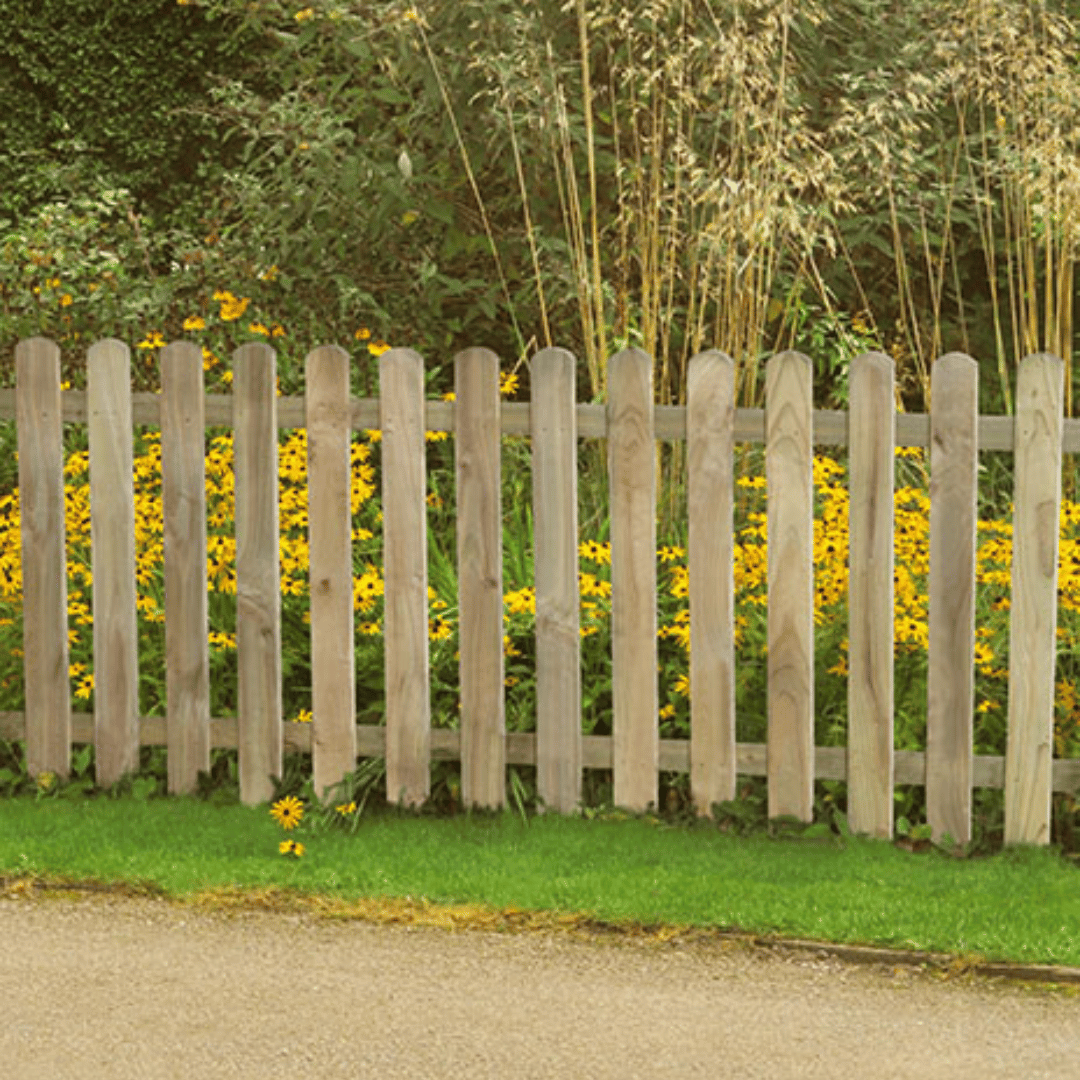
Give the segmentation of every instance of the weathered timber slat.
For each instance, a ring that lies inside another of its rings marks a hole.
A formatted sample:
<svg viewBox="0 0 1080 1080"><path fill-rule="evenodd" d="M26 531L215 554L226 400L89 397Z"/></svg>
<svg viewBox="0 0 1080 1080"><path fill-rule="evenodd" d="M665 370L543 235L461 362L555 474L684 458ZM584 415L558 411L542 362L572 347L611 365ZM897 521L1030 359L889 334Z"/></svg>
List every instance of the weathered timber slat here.
<svg viewBox="0 0 1080 1080"><path fill-rule="evenodd" d="M1010 416L979 416L977 428L978 451L1012 451L1014 443L1014 418ZM846 446L847 442L846 414L839 411L813 410L813 438L816 445ZM902 447L930 447L930 414L902 413L896 416L896 445ZM735 442L765 443L764 409L743 407L736 410L734 422ZM656 438L666 441L678 441L686 438L685 408L681 406L655 406ZM583 439L607 438L606 406L598 404L576 404L578 436ZM526 436L530 429L529 402L503 402L500 428L502 434ZM136 425L158 425L160 418L160 395L153 392L137 392L132 394L132 418ZM205 422L208 427L232 427L231 395L205 394ZM376 430L379 425L379 404L377 399L351 399L351 425L354 430ZM432 431L453 432L453 402L427 401L425 405L426 429ZM302 397L283 396L278 399L277 425L282 428L303 427L304 405ZM69 390L62 392L62 421L81 424L88 418L85 391ZM1063 420L1062 447L1063 453L1080 454L1080 418L1067 418ZM0 388L0 420L15 419L15 394L12 388Z"/></svg>
<svg viewBox="0 0 1080 1080"><path fill-rule="evenodd" d="M611 554L612 726L614 742L614 801L617 806L641 812L658 802L658 678L656 572L656 449L653 422L652 361L642 350L626 349L610 359L607 370L609 422L608 460Z"/></svg>
<svg viewBox="0 0 1080 1080"><path fill-rule="evenodd" d="M497 808L505 803L505 751L503 625L500 401L498 357L490 350L476 348L459 353L455 359L456 429L454 442L457 486L457 541L460 661L459 665L462 741L462 798L466 806Z"/></svg>
<svg viewBox="0 0 1080 1080"><path fill-rule="evenodd" d="M64 487L59 347L44 338L33 338L16 346L17 437L24 614L23 641L25 700L28 720L26 763L30 776L47 771L63 777L69 773L71 741Z"/></svg>
<svg viewBox="0 0 1080 1080"><path fill-rule="evenodd" d="M353 598L350 417L349 412L349 355L339 347L327 346L312 351L305 360L308 502L310 622L313 733L312 774L316 795L325 800L329 791L356 769L356 703Z"/></svg>
<svg viewBox="0 0 1080 1080"><path fill-rule="evenodd" d="M770 358L766 372L768 439L766 447L768 559L767 658L768 766L768 817L788 816L809 822L813 812L814 662L813 591L813 500L811 418L812 368L808 357L789 351Z"/></svg>
<svg viewBox="0 0 1080 1080"><path fill-rule="evenodd" d="M89 447L93 596L93 635L95 726L95 775L98 786L109 786L127 774L137 772L139 765L138 718L138 628L136 602L133 443L132 435L130 357L127 345L111 340L96 343L88 353Z"/></svg>
<svg viewBox="0 0 1080 1080"><path fill-rule="evenodd" d="M947 835L961 845L971 839L977 525L978 465L975 441L978 401L978 365L967 355L952 354L937 361L932 372L932 410L933 444L931 450L927 710L927 753L926 786L927 818L936 840Z"/></svg>
<svg viewBox="0 0 1080 1080"><path fill-rule="evenodd" d="M842 747L815 747L814 779L843 781L847 779L846 748ZM973 786L1000 790L1004 787L1005 757L979 754L973 758ZM896 751L896 784L921 785L926 779L925 753L921 751ZM659 767L665 771L688 772L690 765L689 740L660 739ZM765 744L736 744L737 776L767 776ZM583 768L611 769L613 761L611 736L583 736ZM385 753L385 726L364 724L356 727L357 749L359 757L382 757ZM1075 793L1080 786L1080 759L1054 759L1052 772L1054 792ZM507 733L507 764L536 765L535 736L527 733ZM210 745L216 749L237 749L239 742L236 717L215 717L209 721ZM460 732L447 729L432 729L432 760L458 760L460 756ZM140 747L167 746L166 718L142 716L139 721ZM287 751L311 752L311 724L289 721L283 723L285 744ZM0 711L0 738L10 740L26 738L25 713ZM94 718L90 713L71 713L73 746L93 742Z"/></svg>
<svg viewBox="0 0 1080 1080"><path fill-rule="evenodd" d="M282 775L281 600L280 594L278 450L276 416L276 359L274 351L263 342L241 346L234 354L234 443L237 615L238 710L241 736L240 798L247 805L266 801L274 794L273 778Z"/></svg>
<svg viewBox="0 0 1080 1080"><path fill-rule="evenodd" d="M536 672L537 790L544 806L562 814L575 811L582 795L580 611L578 541L577 436L574 411L576 362L573 355L562 349L545 349L532 360L532 438Z"/></svg>
<svg viewBox="0 0 1080 1080"><path fill-rule="evenodd" d="M848 749L849 764L848 819L853 832L885 838L892 837L894 768L893 748L894 526L894 458L895 384L893 359L882 354L868 354L854 358L850 368L849 552Z"/></svg>
<svg viewBox="0 0 1080 1080"><path fill-rule="evenodd" d="M1064 365L1057 357L1036 354L1021 361L1016 397L1013 541L1005 801L1005 843L1047 844L1050 839L1056 644L1056 620L1061 487L1060 433L1063 405Z"/></svg>
<svg viewBox="0 0 1080 1080"><path fill-rule="evenodd" d="M205 435L202 355L199 347L183 342L167 346L161 354L162 405L161 436L167 713L168 785L170 793L189 793L196 790L199 772L210 770L207 556L205 486Z"/></svg>
<svg viewBox="0 0 1080 1080"><path fill-rule="evenodd" d="M422 357L410 350L395 349L381 355L379 369L381 402L384 581L384 622L386 755L387 801L409 805L421 805L430 794L431 723L428 620L427 481L423 408L424 378Z"/></svg>
<svg viewBox="0 0 1080 1080"><path fill-rule="evenodd" d="M733 800L736 786L735 645L733 493L735 366L730 357L716 351L695 355L688 368L687 555L691 648L689 663L691 722L691 797L697 814L708 815L715 803Z"/></svg>

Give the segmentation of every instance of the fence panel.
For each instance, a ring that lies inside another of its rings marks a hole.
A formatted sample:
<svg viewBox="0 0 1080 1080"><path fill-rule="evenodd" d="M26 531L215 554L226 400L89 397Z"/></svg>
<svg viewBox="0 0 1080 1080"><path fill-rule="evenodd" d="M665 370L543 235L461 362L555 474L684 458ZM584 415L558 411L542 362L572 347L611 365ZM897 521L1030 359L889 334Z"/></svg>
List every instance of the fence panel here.
<svg viewBox="0 0 1080 1080"><path fill-rule="evenodd" d="M1020 365L1016 398L1013 550L1010 642L1008 721L1005 790L1005 843L1047 844L1050 838L1059 517L1060 509L1064 364L1054 356L1040 355L1026 357Z"/></svg>
<svg viewBox="0 0 1080 1080"><path fill-rule="evenodd" d="M770 358L766 372L766 449L768 558L767 665L768 695L768 816L790 816L806 822L812 820L814 764L813 543L812 430L812 365L804 355L787 351Z"/></svg>
<svg viewBox="0 0 1080 1080"><path fill-rule="evenodd" d="M305 361L305 405L306 409L312 700L312 768L315 793L321 798L356 768L356 698L354 648L351 483L351 427L349 354L330 345L311 352Z"/></svg>
<svg viewBox="0 0 1080 1080"><path fill-rule="evenodd" d="M48 771L65 778L70 770L71 716L70 705L61 388L59 347L44 338L21 341L16 348L16 403L23 590L25 710L27 731L26 764L31 776Z"/></svg>
<svg viewBox="0 0 1080 1080"><path fill-rule="evenodd" d="M18 421L26 695L25 713L0 713L0 737L26 737L29 772L68 772L71 738L97 741L99 782L109 783L137 764L138 745L168 745L169 791L192 791L215 746L239 747L243 800L268 799L282 755L277 429L307 423L309 458L316 783L332 784L363 754L386 754L390 798L419 804L429 795L431 759L461 758L466 805L503 805L506 763L538 765L539 791L550 808L572 810L580 796L582 767L615 769L615 801L633 810L656 803L659 770L688 771L698 811L733 795L735 772L769 777L769 814L811 818L814 778L849 780L852 829L884 835L891 829L892 783L924 783L934 836L970 837L972 785L1005 788L1006 842L1048 843L1051 792L1076 790L1080 762L1052 760L1061 453L1080 453L1080 422L1062 417L1063 364L1050 356L1030 357L1021 365L1017 417L978 417L976 364L957 353L935 364L932 415L895 416L888 359L865 356L853 365L852 413L812 413L810 362L796 353L781 354L767 365L767 410L734 410L731 362L715 353L693 359L687 409L652 407L650 358L632 349L611 360L608 406L573 405L573 357L555 349L534 358L533 404L499 405L497 356L471 349L456 358L457 403L425 403L422 360L405 349L383 356L381 401L349 401L345 353L325 348L308 357L308 393L277 408L273 350L258 344L237 351L233 395L203 395L201 349L181 342L162 350L162 394L130 394L126 347L105 341L90 349L88 391L60 392L59 350L37 338L16 346L16 390L0 389L0 416ZM932 446L927 752L893 752L891 743L892 445ZM814 748L812 441L851 447L851 735L848 747ZM977 449L1015 450L1009 721L1007 757L972 756ZM768 745L734 744L732 450L734 438L765 443L768 496ZM533 435L536 549L538 733L506 735L503 705L500 443L502 434ZM383 424L387 730L354 725L349 429ZM656 439L688 439L692 730L690 740L657 738ZM613 736L582 737L577 550L575 443L580 436L608 438L611 495ZM424 430L427 425L456 432L462 731L432 731L430 724ZM206 424L229 424L234 423L241 718L210 721L204 453ZM167 718L138 718L130 426L161 422ZM70 715L61 422L89 425L95 593L96 716ZM289 735L306 750L311 727Z"/></svg>
<svg viewBox="0 0 1080 1080"><path fill-rule="evenodd" d="M641 812L658 802L658 768L659 746L658 717L656 561L656 453L651 358L639 349L627 349L614 356L608 364L609 466L612 605L611 625L612 660L614 803Z"/></svg>
<svg viewBox="0 0 1080 1080"><path fill-rule="evenodd" d="M850 366L849 534L848 819L853 831L885 838L892 837L894 768L893 742L894 498L895 395L893 360L881 354L868 354L854 358Z"/></svg>
<svg viewBox="0 0 1080 1080"><path fill-rule="evenodd" d="M459 353L455 359L455 450L456 454L461 722L462 797L466 806L497 808L505 803L505 749L501 506L499 360L491 350L476 348Z"/></svg>
<svg viewBox="0 0 1080 1080"><path fill-rule="evenodd" d="M166 659L168 789L171 793L190 793L197 788L198 773L210 769L210 729L205 462L205 415L202 356L200 347L182 342L168 345L161 353L161 433Z"/></svg>
<svg viewBox="0 0 1080 1080"><path fill-rule="evenodd" d="M242 346L234 354L234 461L236 500L238 703L241 801L253 805L273 797L273 777L281 776L283 756L283 720L282 716L277 411L275 353L268 345L257 343Z"/></svg>
<svg viewBox="0 0 1080 1080"><path fill-rule="evenodd" d="M386 714L386 777L388 801L422 805L430 793L431 728L427 582L426 475L423 360L414 350L394 349L380 356L380 384L382 489Z"/></svg>
<svg viewBox="0 0 1080 1080"><path fill-rule="evenodd" d="M135 578L133 437L129 349L119 341L110 340L97 343L88 352L87 393L93 581L94 735L96 782L105 787L139 768L138 636Z"/></svg>
<svg viewBox="0 0 1080 1080"><path fill-rule="evenodd" d="M712 351L696 355L689 363L687 401L688 479L688 559L690 631L690 791L697 814L710 814L713 804L734 799L736 786L733 487L734 437L734 363L728 356Z"/></svg>
<svg viewBox="0 0 1080 1080"><path fill-rule="evenodd" d="M948 835L957 845L971 840L973 740L977 486L978 365L971 357L957 353L938 358L932 370L931 434L928 692L926 768L927 819L936 841Z"/></svg>
<svg viewBox="0 0 1080 1080"><path fill-rule="evenodd" d="M565 350L548 348L534 356L531 366L531 437L532 441L537 711L537 789L544 806L561 814L573 812L580 804L582 788L580 617L578 562L576 363L574 356Z"/></svg>

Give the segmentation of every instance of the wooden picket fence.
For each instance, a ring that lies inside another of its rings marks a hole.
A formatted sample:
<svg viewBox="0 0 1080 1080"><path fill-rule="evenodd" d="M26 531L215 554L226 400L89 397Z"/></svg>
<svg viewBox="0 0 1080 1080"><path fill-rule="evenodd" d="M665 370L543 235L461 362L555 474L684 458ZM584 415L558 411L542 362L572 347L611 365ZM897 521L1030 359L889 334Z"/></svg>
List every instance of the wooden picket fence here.
<svg viewBox="0 0 1080 1080"><path fill-rule="evenodd" d="M455 358L455 402L425 401L423 359L410 349L393 349L380 357L380 398L349 399L349 355L335 346L308 355L304 398L276 397L275 352L265 344L247 344L235 352L231 395L205 395L201 349L181 341L161 350L161 393L131 393L128 348L112 339L89 348L87 391L61 391L59 349L43 338L16 346L17 389L0 391L0 418L17 418L25 623L25 714L0 714L0 736L26 739L29 771L67 774L72 742L94 742L98 783L108 784L137 766L139 745L167 745L169 790L190 791L215 746L239 747L241 799L250 804L268 799L287 745L312 750L315 790L324 791L354 768L358 756L385 756L388 798L414 804L428 797L432 759L460 758L463 803L493 808L505 803L507 764L534 764L543 805L566 813L580 802L583 768L612 768L616 804L642 810L658 800L658 770L689 772L693 802L701 813L736 794L736 774L767 775L769 815L811 820L814 778L847 780L849 825L858 833L892 836L894 784L926 784L929 821L936 836L970 839L972 786L1005 788L1006 841L1046 844L1050 833L1051 793L1080 788L1080 761L1053 760L1057 555L1062 453L1080 451L1080 423L1062 417L1063 364L1049 355L1030 356L1020 366L1015 417L978 417L976 362L956 353L934 364L930 415L897 414L892 359L869 353L851 362L848 413L813 411L811 363L795 352L768 361L765 410L735 408L734 364L719 352L704 352L691 360L686 407L654 407L651 358L631 348L609 360L607 405L576 405L574 356L551 347L532 357L530 404L500 402L498 358L488 349L467 349ZM1013 450L1015 478L1007 753L1004 758L972 755L978 450ZM930 447L931 479L927 750L897 753L893 738L893 465L895 446ZM813 445L848 445L850 496L849 740L846 749L814 746ZM733 456L736 442L764 442L768 492L767 745L735 743ZM531 435L535 548L537 717L535 735L504 731L500 435ZM656 440L687 440L691 728L690 740L660 740L658 733L656 558ZM581 438L607 439L610 483L613 735L582 736L576 456ZM355 724L349 441L351 430L381 428L384 551L385 727ZM284 723L282 718L277 469L278 428L308 428L313 724ZM453 431L456 461L461 730L431 730L429 695L425 431ZM206 426L234 427L239 717L219 720L209 716L204 439ZM139 717L131 428L136 424L160 425L162 454L167 716ZM96 711L72 715L68 675L62 422L89 425Z"/></svg>

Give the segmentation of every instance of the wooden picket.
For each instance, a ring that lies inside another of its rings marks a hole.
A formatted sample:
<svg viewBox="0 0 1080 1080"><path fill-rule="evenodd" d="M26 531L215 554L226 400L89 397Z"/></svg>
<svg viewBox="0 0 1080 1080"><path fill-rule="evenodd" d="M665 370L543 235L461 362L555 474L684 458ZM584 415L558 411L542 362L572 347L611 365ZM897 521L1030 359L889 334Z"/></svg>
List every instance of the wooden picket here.
<svg viewBox="0 0 1080 1080"><path fill-rule="evenodd" d="M133 445L129 348L117 340L97 342L88 352L87 397L94 594L93 635L95 715L95 767L97 784L107 786L139 768L138 633L136 602Z"/></svg>
<svg viewBox="0 0 1080 1080"><path fill-rule="evenodd" d="M384 559L384 619L386 710L386 770L388 799L408 805L421 805L430 795L431 736L427 577L426 484L423 359L412 350L394 349L380 357L380 386Z"/></svg>
<svg viewBox="0 0 1080 1080"><path fill-rule="evenodd" d="M658 707L656 581L656 457L651 358L639 349L626 349L609 360L608 371L610 527L611 541L611 605L614 796L617 805L644 811L658 802L659 734L657 724Z"/></svg>
<svg viewBox="0 0 1080 1080"><path fill-rule="evenodd" d="M319 797L356 769L356 735L351 490L351 422L348 353L337 347L322 347L307 356L305 368L308 486L309 570L313 731L312 736L312 768L314 788Z"/></svg>
<svg viewBox="0 0 1080 1080"><path fill-rule="evenodd" d="M537 717L536 721L537 789L544 808L563 813L573 812L581 802L582 778L580 607L578 572L577 456L578 442L575 409L576 358L565 350L548 348L535 355L531 367L532 394L531 419L535 569Z"/></svg>
<svg viewBox="0 0 1080 1080"><path fill-rule="evenodd" d="M971 838L973 763L973 731L978 472L977 441L978 401L978 364L965 354L950 354L939 359L932 370L930 481L930 531L926 785L927 821L937 842L949 836L955 844L966 844Z"/></svg>
<svg viewBox="0 0 1080 1080"><path fill-rule="evenodd" d="M698 814L710 814L714 804L735 799L736 781L733 481L735 390L734 361L720 352L706 352L693 357L688 368L687 418L688 466L688 559L691 649L690 660L690 779L692 800Z"/></svg>
<svg viewBox="0 0 1080 1080"><path fill-rule="evenodd" d="M205 496L205 414L201 349L189 343L172 343L161 353L161 435L168 758L168 789L174 793L189 793L197 788L198 774L210 768L210 730L206 515Z"/></svg>
<svg viewBox="0 0 1080 1080"><path fill-rule="evenodd" d="M1016 400L1013 553L1010 621L1009 714L1005 788L1005 843L1047 844L1049 839L1052 778L1054 691L1059 517L1061 496L1061 442L1064 366L1056 356L1029 356L1020 364Z"/></svg>
<svg viewBox="0 0 1080 1080"><path fill-rule="evenodd" d="M766 474L767 478L768 590L767 634L768 642L768 812L770 817L790 816L803 821L812 821L814 765L812 394L812 365L807 357L789 351L770 358L766 373Z"/></svg>
<svg viewBox="0 0 1080 1080"><path fill-rule="evenodd" d="M240 791L243 802L256 803L267 800L273 793L273 777L280 776L283 758L279 544L277 408L275 355L268 345L257 343L242 346L234 355L234 447L237 608L238 708L240 746Z"/></svg>
<svg viewBox="0 0 1080 1080"><path fill-rule="evenodd" d="M16 350L16 387L24 614L24 660L27 769L32 774L50 772L61 777L69 774L71 734L65 556L65 521L59 347L43 338L20 342Z"/></svg>
<svg viewBox="0 0 1080 1080"><path fill-rule="evenodd" d="M857 357L850 366L849 521L849 622L848 743L849 762L848 817L852 831L882 837L892 837L894 769L893 744L893 548L895 409L894 365L891 358L877 353Z"/></svg>
<svg viewBox="0 0 1080 1080"><path fill-rule="evenodd" d="M500 403L498 356L480 348L455 357L455 402L425 402L423 360L410 350L394 349L381 357L379 401L350 399L348 354L327 346L307 356L305 398L277 399L274 352L260 343L236 351L232 395L203 395L201 349L183 342L161 352L161 393L131 394L127 346L106 340L89 349L88 390L62 392L57 346L34 338L16 346L16 390L0 390L0 416L18 422L26 706L22 714L0 714L0 738L25 737L31 773L67 773L71 741L95 742L98 783L109 784L137 767L140 745L167 746L169 791L192 791L215 746L238 747L242 800L254 804L270 797L286 744L312 751L314 784L321 795L352 771L358 754L386 756L388 799L416 806L428 799L432 758L461 758L463 803L483 808L506 804L507 765L536 765L539 798L550 811L572 812L580 801L584 768L611 768L617 804L638 811L657 803L659 770L689 771L693 804L700 814L735 796L737 774L767 776L769 815L812 819L814 778L848 781L850 826L858 833L891 835L894 783L926 783L928 819L936 839L970 840L973 786L1004 787L1007 843L1048 843L1051 794L1080 788L1080 761L1053 760L1058 535L1062 453L1080 453L1080 422L1062 418L1063 363L1049 356L1031 356L1020 365L1016 418L977 416L977 365L960 353L942 357L934 366L930 416L896 415L893 361L875 353L852 360L849 413L813 413L810 361L797 353L778 354L767 365L765 410L735 409L733 361L705 352L690 362L686 408L653 406L651 358L631 348L610 359L607 405L574 405L575 361L565 350L545 349L531 360L531 404ZM1015 462L1008 744L1005 758L973 755L977 470L979 449L1014 450ZM926 753L893 749L893 452L897 445L930 446L930 582ZM814 747L813 504L812 447L816 443L850 448L849 735L847 747ZM735 741L733 462L736 442L764 442L768 492L767 745ZM537 680L536 735L504 731L501 444L504 432L532 438ZM687 439L691 739L658 738L656 554L657 440ZM577 542L577 449L583 437L608 441L612 583L612 736L583 736ZM386 726L356 726L354 689L350 432L382 428ZM307 427L313 725L282 722L277 457L279 427ZM425 429L452 432L455 444L461 713L458 729L432 729L428 643ZM204 443L208 424L234 426L237 559L238 718L210 720ZM139 718L131 425L161 425L167 717ZM62 421L88 425L94 592L95 715L71 714L68 669Z"/></svg>
<svg viewBox="0 0 1080 1080"><path fill-rule="evenodd" d="M455 359L455 447L456 451L461 725L461 793L465 804L494 809L505 803L505 748L504 689L499 359L490 349L468 349Z"/></svg>

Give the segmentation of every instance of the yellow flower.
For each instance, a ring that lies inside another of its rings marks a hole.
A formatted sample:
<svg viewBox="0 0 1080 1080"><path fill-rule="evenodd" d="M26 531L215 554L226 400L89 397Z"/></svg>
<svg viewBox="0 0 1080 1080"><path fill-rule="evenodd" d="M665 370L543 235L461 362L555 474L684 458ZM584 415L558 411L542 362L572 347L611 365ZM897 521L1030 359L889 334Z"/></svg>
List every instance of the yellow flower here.
<svg viewBox="0 0 1080 1080"><path fill-rule="evenodd" d="M390 349L392 347L383 340L369 342L367 347L370 355L374 357L378 357Z"/></svg>
<svg viewBox="0 0 1080 1080"><path fill-rule="evenodd" d="M287 796L273 804L269 813L284 829L290 830L296 827L304 816L304 807L302 802L294 796Z"/></svg>
<svg viewBox="0 0 1080 1080"><path fill-rule="evenodd" d="M360 341L365 341L371 338L371 334L370 330L364 327L356 329L354 336L355 340Z"/></svg>
<svg viewBox="0 0 1080 1080"><path fill-rule="evenodd" d="M271 330L271 336L276 338L285 336L286 332L283 326L275 323Z"/></svg>
<svg viewBox="0 0 1080 1080"><path fill-rule="evenodd" d="M341 804L335 807L337 813L343 816L347 816L354 813L356 810L356 805L355 801L351 801L347 804Z"/></svg>
<svg viewBox="0 0 1080 1080"><path fill-rule="evenodd" d="M500 376L500 394L503 396L510 396L517 392L519 380L516 373L505 373Z"/></svg>
<svg viewBox="0 0 1080 1080"><path fill-rule="evenodd" d="M312 19L315 15L314 8L308 7L297 12L294 17L295 21L301 23Z"/></svg>
<svg viewBox="0 0 1080 1080"><path fill-rule="evenodd" d="M610 544L601 544L591 540L583 542L579 545L579 556L585 560L600 564L606 564L610 563Z"/></svg>
<svg viewBox="0 0 1080 1080"><path fill-rule="evenodd" d="M219 317L224 321L235 321L241 318L250 303L250 299L245 297L237 297L229 291L219 291L213 293L213 299L219 302L220 306Z"/></svg>
<svg viewBox="0 0 1080 1080"><path fill-rule="evenodd" d="M259 322L254 322L248 325L249 332L266 336L270 336L270 330L263 324Z"/></svg>
<svg viewBox="0 0 1080 1080"><path fill-rule="evenodd" d="M504 603L509 614L535 614L535 591L533 587L527 586L520 590L508 592L504 596Z"/></svg>
<svg viewBox="0 0 1080 1080"><path fill-rule="evenodd" d="M67 307L72 305L73 301L73 297L68 293L64 293L60 298L60 305L63 307Z"/></svg>
<svg viewBox="0 0 1080 1080"><path fill-rule="evenodd" d="M283 855L291 855L294 857L299 858L303 856L305 849L303 844L290 840L284 840L279 845L279 852Z"/></svg>
<svg viewBox="0 0 1080 1080"><path fill-rule="evenodd" d="M205 321L201 316L193 315L185 319L182 325L185 331L195 331L204 329L206 325Z"/></svg>
<svg viewBox="0 0 1080 1080"><path fill-rule="evenodd" d="M137 343L137 348L147 350L159 348L163 348L166 344L165 340L161 333L157 331L151 331L141 342Z"/></svg>

